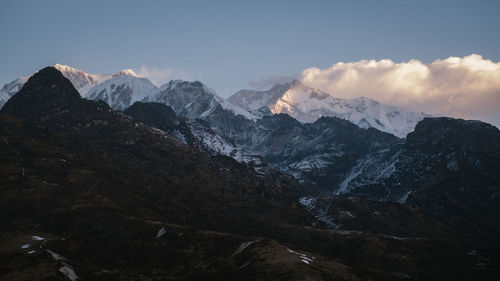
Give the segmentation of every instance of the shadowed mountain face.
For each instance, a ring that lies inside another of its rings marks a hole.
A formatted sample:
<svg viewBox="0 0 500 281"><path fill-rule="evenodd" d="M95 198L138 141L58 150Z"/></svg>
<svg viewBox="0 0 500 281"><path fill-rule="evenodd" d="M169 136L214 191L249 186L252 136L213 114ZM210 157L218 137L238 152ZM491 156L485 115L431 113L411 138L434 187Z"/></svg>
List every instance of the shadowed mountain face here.
<svg viewBox="0 0 500 281"><path fill-rule="evenodd" d="M145 124L162 130L170 134L182 142L197 150L214 156L221 155L230 157L239 162L247 165L262 174L266 174L270 175L278 173L276 170L270 169L261 156L250 153L237 147L232 139L217 133L211 129L209 124L201 119L188 119L184 117L178 117L170 107L164 104L158 103L148 103L136 102L129 108L124 113ZM288 177L290 176L282 174L281 177Z"/></svg>
<svg viewBox="0 0 500 281"><path fill-rule="evenodd" d="M78 278L82 280L349 280L494 280L498 275L498 258L484 250L484 245L462 233L457 233L455 224L426 214L415 208L400 204L348 199L340 196L302 197L308 188L280 173L261 173L228 157L198 151L167 132L170 125L178 126L177 121L160 121L173 117L172 112L156 105L147 105L145 111L132 109L129 113L137 119L110 109L106 104L82 99L69 81L53 68L46 68L31 77L20 92L11 98L0 112L0 258L0 280L57 280ZM336 122L326 119L306 130L322 130ZM364 138L384 139L385 135L367 130ZM335 229L328 228L329 218L343 225ZM293 130L305 130L291 120L287 120ZM361 132L331 134L345 138ZM283 144L270 142L269 149ZM150 123L165 130L159 130L143 123ZM349 127L344 124L336 124L341 128Z"/></svg>
<svg viewBox="0 0 500 281"><path fill-rule="evenodd" d="M378 180L387 176L389 171L383 171L389 167L400 152L404 141L390 134L373 129L362 129L348 121L333 117L323 117L312 123L301 123L287 114L277 114L264 117L254 122L238 116L233 118L226 110L218 110L205 119L214 131L227 136L234 140L235 144L245 150L262 156L271 167L292 175L301 180L313 183L319 187L330 192L349 190L349 185L358 185ZM387 192L380 192L379 197L385 197Z"/></svg>
<svg viewBox="0 0 500 281"><path fill-rule="evenodd" d="M174 125L178 119L176 113L169 107L163 104L159 103L135 103L124 112L126 114L132 116L138 120L144 123L157 128L164 129L168 129L168 127Z"/></svg>
<svg viewBox="0 0 500 281"><path fill-rule="evenodd" d="M495 237L500 235L500 177L498 173L500 166L500 131L495 127L483 122L448 118L427 118L417 125L415 132L409 134L403 151L394 173L389 180L387 184L391 186L405 186L409 188L409 203L431 212L436 215L443 216L462 223L468 230L475 230L483 237Z"/></svg>

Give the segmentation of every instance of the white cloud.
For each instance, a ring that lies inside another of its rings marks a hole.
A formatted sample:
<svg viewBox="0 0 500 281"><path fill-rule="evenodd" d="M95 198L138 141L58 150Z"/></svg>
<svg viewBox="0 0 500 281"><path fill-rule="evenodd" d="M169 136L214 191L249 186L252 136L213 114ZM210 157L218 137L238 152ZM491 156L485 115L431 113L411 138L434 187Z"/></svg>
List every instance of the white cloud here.
<svg viewBox="0 0 500 281"><path fill-rule="evenodd" d="M161 68L155 67L141 66L139 70L136 72L139 77L145 77L152 81L156 86L160 86L165 83L171 80L179 79L184 80L192 80L192 77L184 71L173 68Z"/></svg>
<svg viewBox="0 0 500 281"><path fill-rule="evenodd" d="M416 60L411 60L407 62L396 63L391 60L364 60L346 63L339 62L326 69L310 68L303 71L301 76L304 83L327 92L336 97L349 98L364 96L372 98L381 102L402 107L408 110L425 112L469 119L480 119L500 126L500 62L496 63L486 59L479 55L473 54L462 58L452 57L443 60L439 59L427 64Z"/></svg>

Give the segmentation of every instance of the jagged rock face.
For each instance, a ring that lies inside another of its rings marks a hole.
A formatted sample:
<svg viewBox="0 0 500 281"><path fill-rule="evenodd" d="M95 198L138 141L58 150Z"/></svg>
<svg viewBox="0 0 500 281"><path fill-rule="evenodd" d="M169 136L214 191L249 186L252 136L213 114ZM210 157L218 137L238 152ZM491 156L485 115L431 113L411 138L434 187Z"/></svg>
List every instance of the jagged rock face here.
<svg viewBox="0 0 500 281"><path fill-rule="evenodd" d="M344 180L348 177L349 173L361 159L367 158L385 152L392 151L392 147L399 143L398 139L390 135L372 129L368 130L361 129L349 122L331 117L324 117L311 124L300 124L292 119L287 120L286 115L282 115L278 120L269 120L265 118L258 124L268 128L268 132L263 134L263 142L256 147L267 152L265 159L272 165L278 165L282 169L303 179L307 179L330 191L338 190ZM281 122L280 126L273 125L275 121ZM280 128L275 130L272 128Z"/></svg>
<svg viewBox="0 0 500 281"><path fill-rule="evenodd" d="M300 83L297 79L289 83L277 84L270 89L266 91L241 90L232 95L228 99L228 101L233 104L245 109L248 111L253 111L258 109L262 107L268 107L276 103L285 93L287 91L295 85L295 84Z"/></svg>
<svg viewBox="0 0 500 281"><path fill-rule="evenodd" d="M124 113L133 117L137 120L154 127L158 128L167 132L174 136L184 143L200 151L205 152L211 155L222 155L230 157L241 163L245 163L257 171L263 173L276 173L276 171L271 171L263 159L258 155L247 152L239 148L234 144L233 140L212 130L207 122L200 119L189 119L181 117L177 117L174 111L169 107L160 103L145 103L137 102L126 110Z"/></svg>
<svg viewBox="0 0 500 281"><path fill-rule="evenodd" d="M332 191L338 190L341 184L348 185L350 181L343 182L349 175L353 176L351 170L357 165L359 169L371 172L360 175L360 171L354 172L358 182L372 181L377 177L387 176L378 172L384 168L381 164L390 161L401 149L402 141L392 135L372 129L361 129L350 122L333 117L324 117L313 123L301 123L287 114L278 114L260 119L254 122L243 118L233 118L226 111L220 110L209 116L206 120L215 130L233 139L237 145L248 151L261 155L273 167L290 174L301 180L311 181L323 188ZM370 168L378 168L376 172Z"/></svg>
<svg viewBox="0 0 500 281"><path fill-rule="evenodd" d="M256 118L245 110L231 104L217 95L214 91L198 81L193 82L174 80L164 85L154 93L143 99L144 102L158 102L167 105L173 109L177 115L190 119L205 118L211 115L212 113L220 108L229 111L234 115L240 115L248 119Z"/></svg>
<svg viewBox="0 0 500 281"><path fill-rule="evenodd" d="M223 136L219 136L214 133L206 123L199 119L190 120L183 117L178 117L174 111L168 106L162 103L148 102L137 102L123 112L124 113L145 124L162 130L170 134L186 144L200 151L207 152L216 155L221 154L209 147L205 146L203 140L201 139L201 135L213 135L214 138L217 137L223 138ZM231 144L232 140L226 138L225 140Z"/></svg>
<svg viewBox="0 0 500 281"><path fill-rule="evenodd" d="M171 83L161 88L157 94L144 100L150 102L152 101L162 103L169 106L175 111L177 115L192 119L207 116L218 104L215 96L209 93L204 89L203 84L197 81L193 82L181 81L171 81Z"/></svg>

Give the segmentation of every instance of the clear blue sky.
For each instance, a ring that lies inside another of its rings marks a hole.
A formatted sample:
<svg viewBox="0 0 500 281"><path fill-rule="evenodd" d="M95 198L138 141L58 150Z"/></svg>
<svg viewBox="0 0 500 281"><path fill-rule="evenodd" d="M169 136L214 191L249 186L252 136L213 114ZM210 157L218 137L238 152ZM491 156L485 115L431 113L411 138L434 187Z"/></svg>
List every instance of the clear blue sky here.
<svg viewBox="0 0 500 281"><path fill-rule="evenodd" d="M5 83L48 65L62 63L93 73L108 73L127 68L138 70L142 65L151 68L170 69L206 83L222 96L227 96L242 88L249 88L249 82L276 75L293 75L308 67L327 67L339 61L388 58L398 62L415 58L427 62L451 56L464 56L474 52L494 61L500 61L500 1L420 1L353 1L137 1L78 1L74 0L46 1L1 0L0 5L0 84Z"/></svg>

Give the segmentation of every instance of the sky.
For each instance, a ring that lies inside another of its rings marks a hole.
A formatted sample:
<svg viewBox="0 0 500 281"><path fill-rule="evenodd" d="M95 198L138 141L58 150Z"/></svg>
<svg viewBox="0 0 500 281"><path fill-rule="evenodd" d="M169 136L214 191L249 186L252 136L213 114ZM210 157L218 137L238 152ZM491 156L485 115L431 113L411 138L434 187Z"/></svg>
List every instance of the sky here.
<svg viewBox="0 0 500 281"><path fill-rule="evenodd" d="M339 63L358 63L365 60L379 62L387 59L396 64L416 60L425 65L452 57L463 58L476 54L486 61L500 62L500 1L462 1L458 0L448 1L354 1L270 1L146 1L78 1L74 0L54 1L1 0L0 6L0 85L50 65L58 63L69 65L87 72L104 74L130 68L159 84L172 79L199 80L211 87L222 97L226 97L241 89L266 89L275 83L303 76L310 68L327 71Z"/></svg>

